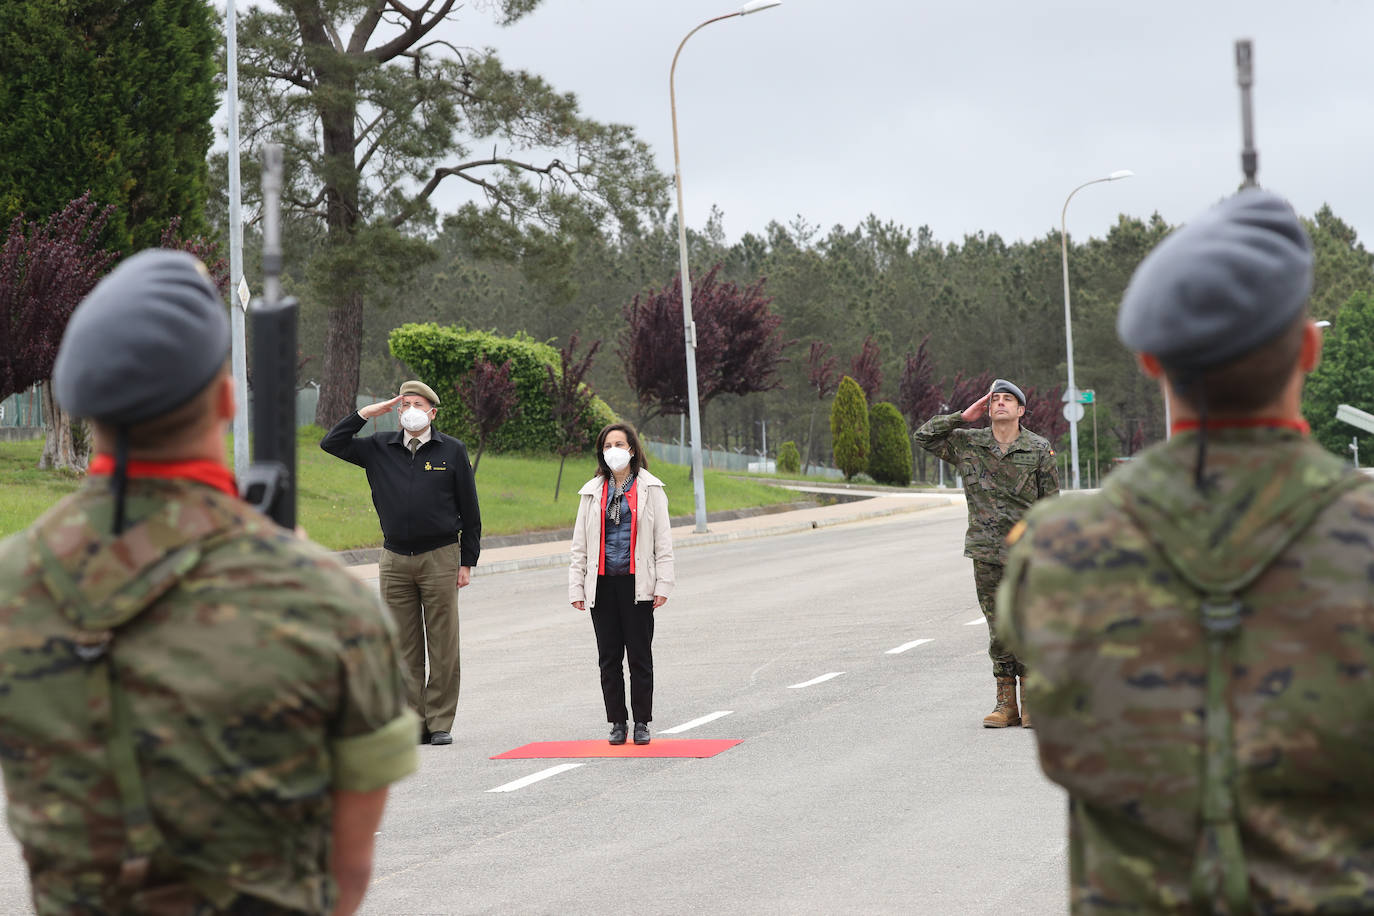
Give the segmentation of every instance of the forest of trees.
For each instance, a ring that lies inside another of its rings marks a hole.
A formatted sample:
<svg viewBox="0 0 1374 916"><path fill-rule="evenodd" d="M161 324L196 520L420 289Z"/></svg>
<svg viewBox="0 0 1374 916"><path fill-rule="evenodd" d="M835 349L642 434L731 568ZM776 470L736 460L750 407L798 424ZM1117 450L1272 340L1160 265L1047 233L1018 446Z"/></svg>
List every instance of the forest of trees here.
<svg viewBox="0 0 1374 916"><path fill-rule="evenodd" d="M904 365L925 340L936 387L949 394L957 382L990 372L1043 392L1065 383L1065 355L1060 244L1055 230L1030 241L1007 242L993 232L954 241L936 240L925 227L915 230L871 216L853 229L837 226L825 232L799 218L726 242L722 215L716 211L703 231L688 234L694 280L719 265L718 280L752 288L761 281L786 346L775 389L741 396L721 394L703 410L703 437L710 447L759 449L766 419L770 444L792 439L805 450L809 432L816 436L815 457L830 461L828 424L810 422L818 395L808 376L808 348L817 341L829 344L840 374L854 375L876 355L881 388L871 400L897 401ZM456 221L449 221L428 241L433 256L376 299L363 324L362 387L378 395L395 389L408 370L387 352L387 333L398 324L427 320L510 334L521 331L558 344L575 332L604 344L587 377L598 395L653 437L673 439L679 435L679 417L640 405L626 373L628 304L672 284L677 274L676 237L672 221L613 239L593 231L565 239L556 258L502 258L472 250ZM1145 379L1115 335L1115 319L1120 296L1138 262L1171 228L1156 215L1147 220L1122 215L1103 238L1069 239L1077 383L1096 392L1097 450L1102 466L1164 437L1162 404L1155 384ZM1339 322L1339 309L1352 291L1374 289L1374 258L1330 208L1324 207L1308 221L1318 256L1313 317ZM301 346L308 355L324 347L319 322L306 317ZM1079 427L1084 461L1092 454L1091 416ZM1042 409L1027 417L1026 426L1058 430ZM324 306L307 295L307 315ZM313 362L305 365L302 381L308 383Z"/></svg>

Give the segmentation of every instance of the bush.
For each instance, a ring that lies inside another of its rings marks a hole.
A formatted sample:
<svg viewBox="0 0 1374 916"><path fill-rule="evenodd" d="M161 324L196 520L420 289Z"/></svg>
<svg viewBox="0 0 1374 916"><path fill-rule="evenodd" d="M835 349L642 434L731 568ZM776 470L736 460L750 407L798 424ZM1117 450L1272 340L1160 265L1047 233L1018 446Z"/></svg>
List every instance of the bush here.
<svg viewBox="0 0 1374 916"><path fill-rule="evenodd" d="M912 476L912 454L909 431L905 420L896 406L887 402L880 402L872 407L869 415L870 425L870 453L868 465L868 472L876 482L904 486L910 483Z"/></svg>
<svg viewBox="0 0 1374 916"><path fill-rule="evenodd" d="M545 390L547 365L560 371L558 350L523 333L510 337L453 326L411 323L392 330L389 339L390 352L408 366L415 376L430 385L443 400L434 425L442 432L475 444L476 432L471 416L456 394L455 383L470 371L480 357L499 365L510 359L520 412L492 435L486 447L497 452L521 451L552 452L558 444L558 432L552 416L552 406ZM604 426L616 420L614 412L600 399L594 397L585 422L591 442Z"/></svg>
<svg viewBox="0 0 1374 916"><path fill-rule="evenodd" d="M782 443L778 450L776 462L777 470L782 473L799 473L801 460L799 450L795 442L789 440Z"/></svg>
<svg viewBox="0 0 1374 916"><path fill-rule="evenodd" d="M840 383L831 409L830 422L835 462L847 480L867 469L870 441L868 408L862 388L850 376L845 376Z"/></svg>

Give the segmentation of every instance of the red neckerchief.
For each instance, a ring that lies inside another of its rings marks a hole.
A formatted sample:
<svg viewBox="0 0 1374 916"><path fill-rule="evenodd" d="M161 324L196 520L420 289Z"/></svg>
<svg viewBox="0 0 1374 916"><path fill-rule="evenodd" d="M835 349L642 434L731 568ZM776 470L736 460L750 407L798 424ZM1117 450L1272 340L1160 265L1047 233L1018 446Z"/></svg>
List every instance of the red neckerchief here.
<svg viewBox="0 0 1374 916"><path fill-rule="evenodd" d="M1257 418L1209 419L1205 425L1208 430L1252 428L1272 428L1293 430L1304 436L1310 435L1310 425L1304 420L1256 417ZM1175 433L1200 429L1202 424L1197 420L1181 420L1173 422L1171 429Z"/></svg>
<svg viewBox="0 0 1374 916"><path fill-rule="evenodd" d="M624 494L629 508L631 525L631 539L630 566L629 571L632 575L635 571L635 547L637 535L637 480L635 485L630 487ZM600 514L603 533L601 540L598 574L605 575L606 548L604 530L605 530L607 502L609 498L611 478L607 478L603 484L603 491L600 503Z"/></svg>
<svg viewBox="0 0 1374 916"><path fill-rule="evenodd" d="M126 474L129 479L147 478L166 479L183 479L198 482L235 497L239 496L233 473L221 463L203 460L194 460L161 462L155 461L128 461ZM114 473L116 463L113 456L106 454L98 454L91 459L87 474L94 476L106 476Z"/></svg>

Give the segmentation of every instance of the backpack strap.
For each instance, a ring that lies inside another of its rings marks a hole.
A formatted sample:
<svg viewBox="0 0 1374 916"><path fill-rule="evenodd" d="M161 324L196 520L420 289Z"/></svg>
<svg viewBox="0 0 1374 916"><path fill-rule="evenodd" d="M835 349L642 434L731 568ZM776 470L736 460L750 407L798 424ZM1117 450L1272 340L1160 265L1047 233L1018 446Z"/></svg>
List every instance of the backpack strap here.
<svg viewBox="0 0 1374 916"><path fill-rule="evenodd" d="M1243 603L1239 598L1316 519L1319 514L1344 493L1374 480L1352 471L1321 487L1314 487L1302 510L1262 560L1222 588L1201 583L1190 571L1175 562L1169 550L1132 510L1131 502L1119 488L1105 490L1110 500L1127 514L1184 583L1199 594L1199 621L1205 638L1207 663L1205 697L1204 744L1200 830L1190 882L1190 898L1200 912L1212 913L1219 902L1225 901L1227 914L1238 916L1251 913L1249 876L1240 835L1236 798L1237 771L1232 714L1228 698L1234 651L1241 630Z"/></svg>
<svg viewBox="0 0 1374 916"><path fill-rule="evenodd" d="M73 652L85 665L88 720L93 734L105 743L108 762L118 795L125 832L125 849L117 880L121 892L131 895L144 886L154 858L168 847L152 815L136 753L136 741L127 691L120 686L118 667L111 654L118 634L200 563L203 546L221 532L215 531L202 540L184 546L169 557L162 574L145 594L146 603L134 614L114 626L102 629L78 629L73 639ZM60 605L86 601L80 589L48 545L39 538L34 542L44 584ZM220 910L233 903L235 893L229 885L213 875L179 866L190 884Z"/></svg>

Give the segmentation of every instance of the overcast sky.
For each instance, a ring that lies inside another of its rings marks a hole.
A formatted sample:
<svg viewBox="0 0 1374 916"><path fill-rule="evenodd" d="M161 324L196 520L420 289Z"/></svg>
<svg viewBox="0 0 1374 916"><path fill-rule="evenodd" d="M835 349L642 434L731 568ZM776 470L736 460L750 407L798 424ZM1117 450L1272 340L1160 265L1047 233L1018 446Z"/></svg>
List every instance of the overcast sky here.
<svg viewBox="0 0 1374 916"><path fill-rule="evenodd" d="M723 209L729 238L799 215L815 225L853 227L869 213L914 228L926 223L945 242L982 229L1012 239L1037 237L1057 227L1065 197L1076 185L1118 169L1132 169L1137 177L1084 189L1069 207L1068 230L1079 237L1104 234L1120 212L1181 223L1239 184L1240 117L1232 48L1237 37L1255 40L1255 119L1261 183L1286 195L1305 216L1327 202L1367 240L1374 231L1374 208L1366 164L1374 153L1374 67L1367 48L1374 31L1374 4L1365 0L981 0L786 0L780 7L710 25L687 42L676 76L688 225L702 227L712 203ZM496 28L478 0L471 2L447 35L462 45L496 47L507 64L537 72L562 91L575 92L591 117L632 125L652 146L665 173L673 170L667 75L676 45L698 22L738 8L734 0L549 0L515 27Z"/></svg>
<svg viewBox="0 0 1374 916"><path fill-rule="evenodd" d="M1255 118L1261 184L1285 195L1308 217L1325 201L1367 241L1374 232L1374 206L1366 165L1374 151L1374 65L1367 50L1374 31L1374 3L1369 0L939 0L787 0L779 7L709 25L688 42L677 70L678 112L688 224L701 229L713 203L723 209L729 239L799 216L825 230L837 223L850 229L869 214L914 228L925 224L944 242L981 230L1012 240L1040 236L1057 227L1065 198L1075 186L1118 169L1132 169L1137 177L1085 189L1075 196L1067 217L1070 234L1102 236L1120 213L1181 223L1239 185L1240 107L1233 60L1235 38L1255 40ZM673 172L667 72L681 37L705 19L738 9L739 0L547 0L531 15L508 29L494 26L486 0L470 0L442 36L465 47L494 46L508 65L539 73L560 90L577 94L588 117L632 125L653 148L663 171ZM460 181L436 199L441 206L459 200Z"/></svg>

